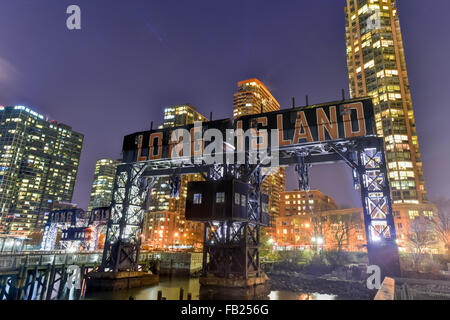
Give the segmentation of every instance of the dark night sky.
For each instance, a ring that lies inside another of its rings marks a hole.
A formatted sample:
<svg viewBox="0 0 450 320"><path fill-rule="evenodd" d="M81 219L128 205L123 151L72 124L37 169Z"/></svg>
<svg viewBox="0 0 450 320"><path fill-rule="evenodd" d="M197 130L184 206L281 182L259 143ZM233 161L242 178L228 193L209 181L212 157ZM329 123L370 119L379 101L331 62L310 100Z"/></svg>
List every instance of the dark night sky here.
<svg viewBox="0 0 450 320"><path fill-rule="evenodd" d="M184 1L164 0L0 0L0 105L24 104L56 121L71 125L74 130L86 134L73 202L86 209L96 160L102 157L119 158L123 136L136 131L148 129L151 121L161 124L163 107L186 102L193 103L204 116L213 110L215 119L232 117L232 98L238 80L256 77L268 86L283 108L290 107L291 96L296 96L298 104L303 104L303 97L308 93L311 104L339 99L341 88L348 88L345 52L344 0L319 0L311 1L289 0L272 1L236 0L219 1L203 0ZM399 10L427 186L432 199L441 196L450 197L450 171L447 166L450 154L448 126L450 114L450 61L449 20L450 0L399 0ZM345 166L316 166L311 173L312 186L332 195L342 205L360 206L358 195L351 187L351 179ZM66 7L77 3L82 9L82 31L69 31L66 27ZM290 174L287 187L293 188L295 184Z"/></svg>

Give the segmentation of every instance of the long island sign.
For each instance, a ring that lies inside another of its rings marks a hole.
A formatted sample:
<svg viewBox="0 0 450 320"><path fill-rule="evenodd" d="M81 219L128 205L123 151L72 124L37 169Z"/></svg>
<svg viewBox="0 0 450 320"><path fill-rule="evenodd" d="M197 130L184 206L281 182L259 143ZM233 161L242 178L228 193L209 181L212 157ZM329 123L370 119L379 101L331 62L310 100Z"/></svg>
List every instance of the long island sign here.
<svg viewBox="0 0 450 320"><path fill-rule="evenodd" d="M348 141L355 138L375 135L375 123L373 105L371 99L354 99L296 108L284 109L279 111L243 116L236 119L228 119L205 122L197 122L191 125L140 132L128 135L124 138L123 151L123 159L125 163L136 162L169 160L174 163L185 162L190 162L194 164L243 164L247 161L254 164L259 162L271 167L280 166L279 155L284 150L293 149L311 145L319 145L330 142Z"/></svg>

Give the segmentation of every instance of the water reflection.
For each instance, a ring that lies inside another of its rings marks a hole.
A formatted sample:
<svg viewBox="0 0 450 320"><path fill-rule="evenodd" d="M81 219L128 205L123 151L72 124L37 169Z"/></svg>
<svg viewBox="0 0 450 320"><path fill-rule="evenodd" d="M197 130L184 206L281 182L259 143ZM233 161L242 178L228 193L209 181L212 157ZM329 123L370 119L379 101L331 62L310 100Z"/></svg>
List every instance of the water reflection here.
<svg viewBox="0 0 450 320"><path fill-rule="evenodd" d="M324 294L314 293L310 294L302 293L298 293L287 291L272 291L269 296L270 300L335 300L338 298L334 295Z"/></svg>
<svg viewBox="0 0 450 320"><path fill-rule="evenodd" d="M88 292L84 299L89 300L128 300L131 296L136 300L157 300L157 294L160 289L163 296L168 300L179 300L180 288L184 288L184 299L186 299L188 293L192 293L192 300L199 300L199 293L200 287L199 280L194 278L189 279L185 278L167 278L161 277L159 285L148 287L138 288L134 288L126 290L90 293ZM287 291L272 291L269 296L269 300L335 300L337 296L315 293L305 294L307 293L298 293Z"/></svg>

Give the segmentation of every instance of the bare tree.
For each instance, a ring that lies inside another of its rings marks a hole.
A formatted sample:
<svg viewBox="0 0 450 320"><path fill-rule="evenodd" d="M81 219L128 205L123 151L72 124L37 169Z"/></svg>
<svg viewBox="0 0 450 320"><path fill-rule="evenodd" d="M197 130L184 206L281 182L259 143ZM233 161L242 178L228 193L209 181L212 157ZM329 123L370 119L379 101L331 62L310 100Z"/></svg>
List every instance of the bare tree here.
<svg viewBox="0 0 450 320"><path fill-rule="evenodd" d="M361 224L361 218L359 214L347 214L345 215L333 215L329 217L329 225L330 230L333 240L336 245L338 253L341 253L342 249L344 243L350 239L350 233L355 229Z"/></svg>
<svg viewBox="0 0 450 320"><path fill-rule="evenodd" d="M311 210L311 221L312 225L310 229L309 236L313 243L314 250L317 254L321 252L324 246L327 223L328 217L324 215L325 209L321 207L317 210Z"/></svg>
<svg viewBox="0 0 450 320"><path fill-rule="evenodd" d="M434 202L438 209L438 215L434 217L431 221L433 225L438 238L445 246L447 253L449 253L450 247L450 199L439 199Z"/></svg>
<svg viewBox="0 0 450 320"><path fill-rule="evenodd" d="M414 263L414 267L418 268L421 259L427 248L431 245L435 244L435 234L433 228L432 221L424 218L416 218L413 222L411 226L411 230L408 235L408 244L411 250Z"/></svg>

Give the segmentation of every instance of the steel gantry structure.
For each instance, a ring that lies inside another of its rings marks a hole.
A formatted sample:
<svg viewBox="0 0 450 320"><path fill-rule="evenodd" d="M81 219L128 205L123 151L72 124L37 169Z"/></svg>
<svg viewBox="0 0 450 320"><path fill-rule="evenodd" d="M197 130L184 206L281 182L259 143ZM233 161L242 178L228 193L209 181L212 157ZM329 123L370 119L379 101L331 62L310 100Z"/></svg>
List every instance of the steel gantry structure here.
<svg viewBox="0 0 450 320"><path fill-rule="evenodd" d="M205 220L204 261L204 274L211 273L225 277L238 274L246 278L260 274L259 254L260 228L269 224L260 188L268 172L277 167L296 166L300 190L308 189L308 167L315 164L345 162L353 169L355 187L360 190L364 217L369 263L378 265L384 275L399 275L400 271L398 253L384 149L383 139L376 136L374 114L371 99L352 99L249 116L208 122L177 128L138 132L125 137L123 147L123 163L118 166L102 264L102 271L136 270L141 241L141 233L149 192L159 177L170 177L172 194L178 194L181 175L199 173L208 181L237 179L249 185L249 192L246 198L247 215L245 219ZM225 137L222 141L217 136L221 134ZM251 146L256 146L258 152L254 152Z"/></svg>

